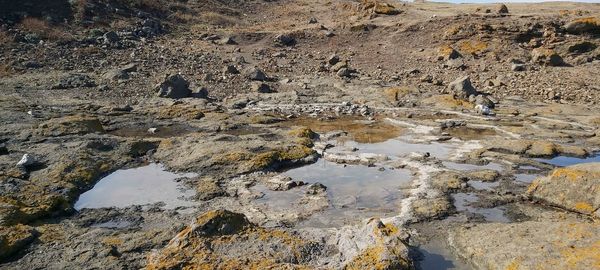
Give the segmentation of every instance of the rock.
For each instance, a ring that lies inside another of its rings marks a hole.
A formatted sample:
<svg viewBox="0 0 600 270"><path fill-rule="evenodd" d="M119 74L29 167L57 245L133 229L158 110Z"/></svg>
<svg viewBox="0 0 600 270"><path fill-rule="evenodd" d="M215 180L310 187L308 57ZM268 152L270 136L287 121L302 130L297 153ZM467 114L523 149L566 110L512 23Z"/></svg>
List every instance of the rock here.
<svg viewBox="0 0 600 270"><path fill-rule="evenodd" d="M595 44L591 42L585 41L581 42L578 42L574 44L569 46L567 50L569 51L567 52L573 53L580 54L589 52L595 50L598 46Z"/></svg>
<svg viewBox="0 0 600 270"><path fill-rule="evenodd" d="M53 118L42 123L38 127L36 134L46 137L54 136L75 135L80 135L94 133L104 133L105 131L99 119L95 116L79 115L73 115L57 118Z"/></svg>
<svg viewBox="0 0 600 270"><path fill-rule="evenodd" d="M526 70L526 66L523 64L519 64L515 63L511 65L511 70L514 71L524 71Z"/></svg>
<svg viewBox="0 0 600 270"><path fill-rule="evenodd" d="M336 72L337 72L343 68L347 68L348 66L347 62L343 61L341 61L337 63L330 68L331 71Z"/></svg>
<svg viewBox="0 0 600 270"><path fill-rule="evenodd" d="M2 144L0 144L0 155L5 155L9 154L9 152L6 146Z"/></svg>
<svg viewBox="0 0 600 270"><path fill-rule="evenodd" d="M332 55L327 59L327 63L332 66L338 63L339 61L340 63L340 57L338 55L334 54Z"/></svg>
<svg viewBox="0 0 600 270"><path fill-rule="evenodd" d="M509 11L506 5L504 4L498 4L497 8L496 9L497 13L500 14L508 14L509 12Z"/></svg>
<svg viewBox="0 0 600 270"><path fill-rule="evenodd" d="M268 78L267 77L263 71L255 67L253 67L246 71L246 76L249 80L256 81L264 81Z"/></svg>
<svg viewBox="0 0 600 270"><path fill-rule="evenodd" d="M37 235L37 231L32 227L26 225L18 224L13 226L0 226L0 262L4 262L4 260L8 258L12 255L18 252L34 241Z"/></svg>
<svg viewBox="0 0 600 270"><path fill-rule="evenodd" d="M290 177L282 175L279 175L272 178L267 181L267 186L270 190L277 191L286 191L292 189L292 188L304 185L305 183L301 181L295 181Z"/></svg>
<svg viewBox="0 0 600 270"><path fill-rule="evenodd" d="M277 45L288 46L292 46L296 44L296 42L295 38L289 35L285 34L280 34L275 37L274 41Z"/></svg>
<svg viewBox="0 0 600 270"><path fill-rule="evenodd" d="M396 15L400 13L401 12L392 5L387 3L382 3L376 2L374 8L374 12L377 14L392 15Z"/></svg>
<svg viewBox="0 0 600 270"><path fill-rule="evenodd" d="M228 65L223 68L223 74L238 74L240 73L238 69L233 65Z"/></svg>
<svg viewBox="0 0 600 270"><path fill-rule="evenodd" d="M199 87L201 88L197 88L195 91L191 93L191 97L197 98L201 98L205 99L208 98L209 92L208 94L208 89L205 87Z"/></svg>
<svg viewBox="0 0 600 270"><path fill-rule="evenodd" d="M478 94L478 92L472 85L469 76L463 76L465 77L461 77L450 83L448 87L451 93L453 94L457 97L463 99L468 99L469 96Z"/></svg>
<svg viewBox="0 0 600 270"><path fill-rule="evenodd" d="M535 48L531 53L532 61L539 64L543 65L552 66L561 66L565 64L561 56L557 54L557 53L550 49L544 48Z"/></svg>
<svg viewBox="0 0 600 270"><path fill-rule="evenodd" d="M198 183L196 189L197 193L197 197L199 200L206 201L222 196L226 195L226 193L222 187L220 186L219 182L212 178L208 177L206 178L202 178Z"/></svg>
<svg viewBox="0 0 600 270"><path fill-rule="evenodd" d="M558 168L551 172L548 176L539 178L530 185L528 192L534 199L540 200L555 206L591 216L600 217L600 163L585 163L562 168Z"/></svg>
<svg viewBox="0 0 600 270"><path fill-rule="evenodd" d="M350 69L346 68L341 68L336 74L338 75L336 76L343 77L351 77L352 73L352 71Z"/></svg>
<svg viewBox="0 0 600 270"><path fill-rule="evenodd" d="M191 91L189 88L189 83L183 76L179 74L174 75L167 75L163 81L154 88L156 92L159 97L170 98L176 99L190 97Z"/></svg>
<svg viewBox="0 0 600 270"><path fill-rule="evenodd" d="M311 17L308 22L310 24L314 24L318 23L318 20L316 18L312 17Z"/></svg>
<svg viewBox="0 0 600 270"><path fill-rule="evenodd" d="M224 45L233 45L237 44L233 38L229 37L224 37L216 42L217 44Z"/></svg>
<svg viewBox="0 0 600 270"><path fill-rule="evenodd" d="M24 154L20 160L16 165L17 167L22 168L26 168L34 165L38 162L36 158L29 154Z"/></svg>
<svg viewBox="0 0 600 270"><path fill-rule="evenodd" d="M483 115L493 115L493 114L492 110L488 107L484 105L479 104L475 106L475 108L476 112Z"/></svg>
<svg viewBox="0 0 600 270"><path fill-rule="evenodd" d="M310 184L307 188L306 193L306 194L313 195L317 195L327 191L327 187L322 184L317 182L317 183Z"/></svg>
<svg viewBox="0 0 600 270"><path fill-rule="evenodd" d="M53 86L52 89L66 89L82 87L93 87L97 86L94 80L87 75L83 74L73 73L62 78L59 82L59 83Z"/></svg>
<svg viewBox="0 0 600 270"><path fill-rule="evenodd" d="M236 260L229 261L227 268L246 269L254 265L268 266L274 268L284 268L287 263L281 262L281 258L286 258L287 251L290 247L293 251L301 251L300 246L296 247L296 243L301 243L301 240L282 231L267 230L256 226L248 221L244 215L223 210L208 211L194 220L191 225L187 227L175 236L161 251L151 254L148 260L147 269L169 269L171 264L181 267L193 267L198 260L202 257L202 265L211 269L221 269L224 258L235 253ZM233 248L219 249L212 249L222 244L231 244ZM269 250L266 252L259 252L262 250Z"/></svg>
<svg viewBox="0 0 600 270"><path fill-rule="evenodd" d="M106 32L103 36L104 42L106 44L112 44L118 42L120 39L116 32L112 31L108 31L110 32Z"/></svg>
<svg viewBox="0 0 600 270"><path fill-rule="evenodd" d="M133 64L120 68L118 68L110 70L103 75L104 79L109 80L115 81L116 80L125 80L129 78L129 72L133 72L137 69L137 65Z"/></svg>
<svg viewBox="0 0 600 270"><path fill-rule="evenodd" d="M455 253L466 259L477 269L543 269L548 267L552 269L597 269L598 263L598 250L600 250L600 224L586 221L562 221L558 222L546 221L528 221L516 223L494 223L472 224L455 229L449 231L448 241Z"/></svg>
<svg viewBox="0 0 600 270"><path fill-rule="evenodd" d="M475 102L473 102L477 105L481 105L487 107L491 109L495 108L495 104L487 97L483 95L479 95L475 97Z"/></svg>
<svg viewBox="0 0 600 270"><path fill-rule="evenodd" d="M265 93L271 93L272 91L269 85L268 85L264 83L257 82L253 82L251 85L251 90L252 92Z"/></svg>
<svg viewBox="0 0 600 270"><path fill-rule="evenodd" d="M586 18L582 18L574 20L566 24L564 27L566 31L573 34L596 33L600 33L600 18L588 17Z"/></svg>
<svg viewBox="0 0 600 270"><path fill-rule="evenodd" d="M153 128L149 128L147 131L147 133L152 134L156 134L157 131L158 133L158 128L157 128L151 127Z"/></svg>
<svg viewBox="0 0 600 270"><path fill-rule="evenodd" d="M438 60L445 60L456 59L461 57L460 53L453 48L449 46L443 46L438 49Z"/></svg>
<svg viewBox="0 0 600 270"><path fill-rule="evenodd" d="M34 60L29 60L31 61L26 61L26 62L22 64L27 68L34 69L42 67L42 66L39 62Z"/></svg>

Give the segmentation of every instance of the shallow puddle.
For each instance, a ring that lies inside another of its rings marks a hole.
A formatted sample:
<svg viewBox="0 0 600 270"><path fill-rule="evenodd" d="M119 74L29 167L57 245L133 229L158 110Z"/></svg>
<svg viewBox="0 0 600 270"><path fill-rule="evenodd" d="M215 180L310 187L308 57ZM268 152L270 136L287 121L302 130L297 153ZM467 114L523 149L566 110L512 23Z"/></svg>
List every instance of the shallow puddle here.
<svg viewBox="0 0 600 270"><path fill-rule="evenodd" d="M353 117L343 117L330 120L324 120L316 118L297 118L282 123L283 126L305 126L318 133L324 133L341 130L347 132L349 137L353 140L360 143L374 143L383 142L401 135L403 131L403 129L397 126L381 121L368 121L363 118Z"/></svg>
<svg viewBox="0 0 600 270"><path fill-rule="evenodd" d="M274 191L269 189L263 185L255 185L252 189L263 194L263 196L255 201L267 205L270 209L277 210L282 210L289 209L294 203L298 203L303 197L305 191L304 188L293 188L289 190L285 191Z"/></svg>
<svg viewBox="0 0 600 270"><path fill-rule="evenodd" d="M418 270L444 270L459 269L463 270L472 268L463 262L457 259L447 248L436 242L433 241L425 245L421 245L418 249L422 256L418 262Z"/></svg>
<svg viewBox="0 0 600 270"><path fill-rule="evenodd" d="M295 180L299 180L309 183L322 183L327 187L327 191L332 207L324 212L325 219L320 218L318 213L303 225L311 223L316 226L329 226L349 218L356 222L361 220L361 217L379 216L386 213L393 215L398 211L402 197L400 189L410 184L412 180L409 172L405 170L376 167L370 167L359 165L342 165L321 159L317 162L310 165L290 170L284 173Z"/></svg>
<svg viewBox="0 0 600 270"><path fill-rule="evenodd" d="M454 201L454 205L457 211L462 212L468 212L481 215L489 222L496 222L507 223L511 221L504 214L505 210L503 207L485 208L479 208L471 206L471 204L478 201L479 199L477 195L472 193L457 193L451 195Z"/></svg>
<svg viewBox="0 0 600 270"><path fill-rule="evenodd" d="M173 209L178 207L195 205L188 199L195 195L194 190L183 190L181 186L175 180L179 178L188 177L194 177L196 174L177 174L166 171L162 165L154 163L146 166L130 169L119 170L103 178L90 190L82 194L79 198L74 207L77 210L88 208L125 207L136 205L143 205L163 202L166 209Z"/></svg>
<svg viewBox="0 0 600 270"><path fill-rule="evenodd" d="M532 174L515 174L515 180L519 182L528 184L532 183L535 179L541 176L542 175Z"/></svg>
<svg viewBox="0 0 600 270"><path fill-rule="evenodd" d="M534 159L540 162L562 167L574 165L583 163L600 162L600 153L595 153L595 154L589 157L585 158L570 157L564 156L558 156L551 159Z"/></svg>
<svg viewBox="0 0 600 270"><path fill-rule="evenodd" d="M484 170L487 169L491 170L502 171L502 165L497 163L489 163L485 165L478 165L462 163L458 163L445 161L443 164L446 167L450 169L462 171Z"/></svg>
<svg viewBox="0 0 600 270"><path fill-rule="evenodd" d="M471 180L472 181L468 181L468 185L477 190L482 190L491 191L493 190L501 184L497 182L485 182L481 181Z"/></svg>

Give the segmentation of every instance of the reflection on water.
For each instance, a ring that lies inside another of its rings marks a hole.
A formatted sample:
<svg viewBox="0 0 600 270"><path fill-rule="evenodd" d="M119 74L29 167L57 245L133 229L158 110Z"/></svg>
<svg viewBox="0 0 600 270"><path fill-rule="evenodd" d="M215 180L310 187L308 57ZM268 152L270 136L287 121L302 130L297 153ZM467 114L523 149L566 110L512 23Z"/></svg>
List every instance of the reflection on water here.
<svg viewBox="0 0 600 270"><path fill-rule="evenodd" d="M563 167L565 166L569 166L578 164L583 163L600 162L600 153L598 153L586 158L569 157L565 156L559 156L549 159L536 159L537 161Z"/></svg>
<svg viewBox="0 0 600 270"><path fill-rule="evenodd" d="M317 163L287 171L285 175L289 176L296 180L312 183L318 182L323 184L327 187L327 191L332 207L323 213L325 219L320 219L319 213L310 218L316 223L323 225L330 225L336 222L343 222L347 217L354 221L360 221L360 216L368 217L373 215L378 216L387 213L394 214L399 209L402 196L400 189L411 182L411 177L408 171L404 170L376 167L370 167L359 165L343 165L320 159Z"/></svg>
<svg viewBox="0 0 600 270"><path fill-rule="evenodd" d="M479 199L477 195L472 193L457 193L452 195L454 201L454 205L457 211L462 212L468 212L478 214L483 216L486 221L493 222L498 222L507 223L511 221L504 215L505 211L503 207L485 208L478 208L471 206L471 204L478 201Z"/></svg>
<svg viewBox="0 0 600 270"><path fill-rule="evenodd" d="M109 175L102 179L90 190L81 195L75 205L76 210L87 208L122 207L126 207L134 205L142 205L163 202L165 208L170 209L182 206L193 206L192 202L186 200L195 195L194 190L189 190L183 191L178 183L173 180L184 177L193 177L195 174L177 174L166 171L162 165L154 163L146 166L132 169L119 170Z"/></svg>

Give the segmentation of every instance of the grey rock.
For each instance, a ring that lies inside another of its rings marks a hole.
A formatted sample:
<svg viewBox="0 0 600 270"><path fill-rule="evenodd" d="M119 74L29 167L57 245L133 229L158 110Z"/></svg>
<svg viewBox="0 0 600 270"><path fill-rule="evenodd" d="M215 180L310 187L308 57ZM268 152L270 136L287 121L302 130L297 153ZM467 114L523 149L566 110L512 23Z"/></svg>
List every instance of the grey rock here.
<svg viewBox="0 0 600 270"><path fill-rule="evenodd" d="M179 74L173 75L167 75L163 81L155 87L158 97L172 98L176 99L190 97L191 91L189 88L189 83L183 76Z"/></svg>
<svg viewBox="0 0 600 270"><path fill-rule="evenodd" d="M253 82L251 86L251 90L252 92L265 93L271 93L272 91L269 85L259 82Z"/></svg>
<svg viewBox="0 0 600 270"><path fill-rule="evenodd" d="M191 94L192 97L197 98L204 98L204 99L208 98L208 89L205 87L201 87L199 88Z"/></svg>
<svg viewBox="0 0 600 270"><path fill-rule="evenodd" d="M495 108L495 105L493 101L492 101L487 97L483 95L479 95L475 97L475 104L478 105L482 105L487 107L491 109Z"/></svg>
<svg viewBox="0 0 600 270"><path fill-rule="evenodd" d="M524 71L526 70L526 66L523 64L519 64L515 63L511 65L511 70L514 71Z"/></svg>
<svg viewBox="0 0 600 270"><path fill-rule="evenodd" d="M336 72L337 76L342 77L350 77L352 75L352 71L350 69L346 68L342 68Z"/></svg>
<svg viewBox="0 0 600 270"><path fill-rule="evenodd" d="M316 18L312 17L311 17L308 22L310 24L314 24L318 23L318 20Z"/></svg>
<svg viewBox="0 0 600 270"><path fill-rule="evenodd" d="M296 42L295 38L289 35L285 34L280 34L275 37L274 42L278 45L288 46L292 46L296 44Z"/></svg>
<svg viewBox="0 0 600 270"><path fill-rule="evenodd" d="M106 32L103 36L104 42L106 44L110 44L118 42L120 39L116 32L112 31L108 31L110 32Z"/></svg>
<svg viewBox="0 0 600 270"><path fill-rule="evenodd" d="M223 73L226 74L238 74L240 73L238 69L233 65L228 65L223 68Z"/></svg>
<svg viewBox="0 0 600 270"><path fill-rule="evenodd" d="M458 97L463 99L467 99L470 95L477 95L478 91L472 86L469 76L463 76L465 77L461 77L450 83L448 87L451 93Z"/></svg>
<svg viewBox="0 0 600 270"><path fill-rule="evenodd" d="M331 71L336 72L337 72L343 68L347 68L348 66L347 62L343 61L341 61L337 63L330 68Z"/></svg>
<svg viewBox="0 0 600 270"><path fill-rule="evenodd" d="M328 64L333 66L334 65L338 63L339 61L340 63L340 57L338 55L334 54L330 56L327 61Z"/></svg>
<svg viewBox="0 0 600 270"><path fill-rule="evenodd" d="M256 67L254 67L249 69L245 72L247 78L254 81L265 81L267 78L266 74L261 70Z"/></svg>
<svg viewBox="0 0 600 270"><path fill-rule="evenodd" d="M224 45L234 45L238 43L231 37L224 37L216 42L217 44Z"/></svg>

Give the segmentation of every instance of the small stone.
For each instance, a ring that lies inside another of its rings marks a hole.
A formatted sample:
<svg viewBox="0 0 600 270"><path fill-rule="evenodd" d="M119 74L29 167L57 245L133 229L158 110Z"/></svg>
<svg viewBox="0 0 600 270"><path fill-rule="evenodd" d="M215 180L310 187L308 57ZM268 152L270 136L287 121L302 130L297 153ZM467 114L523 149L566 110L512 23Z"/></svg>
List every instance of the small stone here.
<svg viewBox="0 0 600 270"><path fill-rule="evenodd" d="M526 70L526 66L523 64L518 64L516 63L511 65L511 70L514 71L524 71Z"/></svg>
<svg viewBox="0 0 600 270"><path fill-rule="evenodd" d="M285 34L280 34L275 37L274 42L279 45L288 46L292 46L296 44L296 42L295 38L289 35Z"/></svg>
<svg viewBox="0 0 600 270"><path fill-rule="evenodd" d="M197 89L193 92L191 96L195 98L204 98L204 99L208 98L208 89L205 87L201 87Z"/></svg>
<svg viewBox="0 0 600 270"><path fill-rule="evenodd" d="M246 71L246 77L251 80L256 81L265 81L267 78L266 74L261 70L255 67L252 68Z"/></svg>
<svg viewBox="0 0 600 270"><path fill-rule="evenodd" d="M103 36L105 45L106 44L110 44L118 42L120 39L116 32L112 31L108 31L110 32L106 32Z"/></svg>
<svg viewBox="0 0 600 270"><path fill-rule="evenodd" d="M223 68L223 73L226 74L239 74L239 71L235 66L231 65L227 65L227 66Z"/></svg>
<svg viewBox="0 0 600 270"><path fill-rule="evenodd" d="M350 69L346 68L343 68L339 70L338 69L337 76L342 77L350 77L352 75L352 71Z"/></svg>
<svg viewBox="0 0 600 270"><path fill-rule="evenodd" d="M308 22L310 24L314 24L318 23L318 20L316 18L312 17L311 17Z"/></svg>
<svg viewBox="0 0 600 270"><path fill-rule="evenodd" d="M37 163L37 161L33 156L28 154L24 154L21 159L16 165L17 167L21 168L25 168L33 165Z"/></svg>
<svg viewBox="0 0 600 270"><path fill-rule="evenodd" d="M179 74L174 75L167 75L163 81L155 87L158 96L160 97L171 98L176 99L190 97L191 91L189 88L189 83L183 76Z"/></svg>
<svg viewBox="0 0 600 270"><path fill-rule="evenodd" d="M497 7L497 13L502 14L508 14L509 12L509 11L506 5L504 4L499 4Z"/></svg>
<svg viewBox="0 0 600 270"><path fill-rule="evenodd" d="M265 93L271 93L272 91L269 85L265 84L266 83L255 82L253 84L252 82L251 88L252 92Z"/></svg>
<svg viewBox="0 0 600 270"><path fill-rule="evenodd" d="M154 128L150 128L146 131L150 134L156 134L154 133L158 132L158 128L156 128L152 127Z"/></svg>
<svg viewBox="0 0 600 270"><path fill-rule="evenodd" d="M224 37L216 42L217 44L224 45L234 45L238 43L231 37Z"/></svg>
<svg viewBox="0 0 600 270"><path fill-rule="evenodd" d="M334 54L330 56L327 61L328 64L333 66L333 65L337 64L340 60L340 57L338 55Z"/></svg>
<svg viewBox="0 0 600 270"><path fill-rule="evenodd" d="M6 146L4 145L0 145L0 155L5 155L9 154L9 152Z"/></svg>

